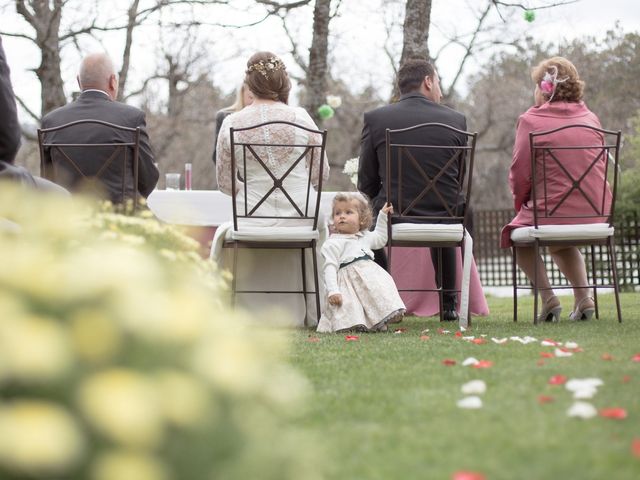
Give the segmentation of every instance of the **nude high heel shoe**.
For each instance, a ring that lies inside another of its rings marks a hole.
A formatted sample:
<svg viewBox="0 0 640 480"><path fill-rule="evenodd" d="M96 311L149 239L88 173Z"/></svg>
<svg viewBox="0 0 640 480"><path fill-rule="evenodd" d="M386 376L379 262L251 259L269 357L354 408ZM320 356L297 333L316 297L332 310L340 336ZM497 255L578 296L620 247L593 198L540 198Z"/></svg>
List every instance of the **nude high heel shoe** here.
<svg viewBox="0 0 640 480"><path fill-rule="evenodd" d="M542 311L537 318L537 322L558 322L559 318L562 308L558 299L557 296L554 295L547 300L544 304Z"/></svg>
<svg viewBox="0 0 640 480"><path fill-rule="evenodd" d="M594 301L593 297L587 296L589 297L585 297L579 301L575 309L569 316L570 320L590 320L595 312L595 308ZM587 306L582 305L587 301L590 301L591 305Z"/></svg>

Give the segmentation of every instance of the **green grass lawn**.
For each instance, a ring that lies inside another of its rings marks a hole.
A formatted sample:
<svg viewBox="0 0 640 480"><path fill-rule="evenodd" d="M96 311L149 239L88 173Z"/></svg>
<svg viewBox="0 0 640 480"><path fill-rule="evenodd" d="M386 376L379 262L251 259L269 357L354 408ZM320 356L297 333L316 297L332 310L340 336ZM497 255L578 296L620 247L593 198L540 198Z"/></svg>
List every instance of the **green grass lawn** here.
<svg viewBox="0 0 640 480"><path fill-rule="evenodd" d="M561 297L565 308L559 324L532 325L533 303L529 296L519 302L519 323L513 323L511 299L489 298L490 316L473 318L472 328L463 334L487 339L487 343L475 344L455 336L456 324L442 324L435 318L409 318L397 327L407 328L403 333L359 334L358 341L347 341L344 334L316 334L307 330L293 332L292 362L307 376L315 389L309 411L300 424L318 436L317 452L328 466L330 479L451 479L457 470L481 472L487 480L500 479L640 479L640 458L632 452L633 439L640 439L640 363L631 360L640 350L640 293L622 294L623 324L617 323L612 295L600 295L600 319L576 323L567 319L571 307L569 297ZM549 385L549 378L555 375L577 378L599 377L605 383L589 402L597 408L623 407L628 418L620 420L598 416L588 419L570 418L566 412L575 400L564 385ZM464 397L460 386L473 379L483 379L487 386L482 409L467 410L457 407L456 402ZM540 345L542 339L577 343L582 350L569 357L544 358L541 353L554 351L554 347ZM524 345L515 341L497 345L490 338L534 336L538 341ZM460 365L468 357L494 362L491 368L480 369ZM540 403L539 396L553 397L549 403ZM456 365L443 365L445 358L457 361ZM451 333L439 333L440 328L450 329Z"/></svg>

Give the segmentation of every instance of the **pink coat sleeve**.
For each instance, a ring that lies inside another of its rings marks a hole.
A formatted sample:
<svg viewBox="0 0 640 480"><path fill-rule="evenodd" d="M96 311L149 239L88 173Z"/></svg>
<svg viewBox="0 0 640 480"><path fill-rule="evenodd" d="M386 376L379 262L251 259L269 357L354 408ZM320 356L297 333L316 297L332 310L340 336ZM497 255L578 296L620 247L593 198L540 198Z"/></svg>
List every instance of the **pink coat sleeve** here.
<svg viewBox="0 0 640 480"><path fill-rule="evenodd" d="M530 196L532 176L531 167L531 160L529 140L529 134L533 129L531 123L527 120L526 114L519 117L516 129L516 136L514 145L512 162L509 175L509 184L513 195L514 207L516 211L520 211L522 205L528 201Z"/></svg>

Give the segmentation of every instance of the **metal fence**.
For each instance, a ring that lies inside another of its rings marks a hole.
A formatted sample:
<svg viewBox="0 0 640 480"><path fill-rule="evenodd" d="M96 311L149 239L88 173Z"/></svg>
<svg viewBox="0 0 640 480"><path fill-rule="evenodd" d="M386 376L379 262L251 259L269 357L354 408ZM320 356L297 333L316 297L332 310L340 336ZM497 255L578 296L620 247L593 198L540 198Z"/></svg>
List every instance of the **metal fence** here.
<svg viewBox="0 0 640 480"><path fill-rule="evenodd" d="M511 221L514 215L513 210L509 209L489 210L475 211L473 220L474 226L474 255L483 286L512 286L511 269L511 249L501 249L499 245L502 227ZM640 210L623 215L615 221L615 237L617 268L620 288L624 290L632 289L640 285ZM606 248L597 246L595 250L597 277L601 279L601 283L612 283L607 265L609 260ZM566 281L548 255L543 255L552 284L567 285ZM591 253L589 248L584 248L583 253L587 262L591 263ZM526 283L526 278L522 272L518 270L520 284Z"/></svg>

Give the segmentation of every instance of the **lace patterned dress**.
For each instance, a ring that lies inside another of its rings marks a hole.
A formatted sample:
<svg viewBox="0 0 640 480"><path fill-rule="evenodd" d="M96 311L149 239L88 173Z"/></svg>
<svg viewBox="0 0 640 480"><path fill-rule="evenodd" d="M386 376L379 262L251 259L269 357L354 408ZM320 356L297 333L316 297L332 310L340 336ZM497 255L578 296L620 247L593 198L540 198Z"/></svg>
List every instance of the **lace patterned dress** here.
<svg viewBox="0 0 640 480"><path fill-rule="evenodd" d="M257 102L229 116L223 122L217 144L217 176L219 188L222 192L231 195L232 180L236 178L238 193L242 195L245 186L236 173L231 171L231 149L229 129L247 127L270 121L286 121L317 129L312 119L304 109L277 102L268 104ZM240 249L238 261L238 287L244 290L256 289L293 290L298 288L301 258L298 250L268 250ZM309 294L306 303L300 294L268 294L252 293L237 295L238 303L257 314L263 314L271 307L287 311L280 317L288 319L287 323L299 326L304 325L305 316L309 325L316 325L318 321L316 311L314 296ZM278 125L271 125L261 128L238 133L241 142L306 145L319 142L319 136L293 127ZM304 147L255 146L256 154L265 161L269 169L278 177L282 176L291 160L300 156ZM251 207L272 188L272 180L258 162L248 160L246 174L248 203ZM286 178L282 186L293 198L306 196L308 169L301 161ZM285 215L294 213L291 203L280 190L275 190L257 210L259 215ZM222 243L233 225L229 222L218 227L213 241L211 257L223 268L231 269L231 252L222 248ZM250 227L286 226L287 220L281 219L251 219ZM327 238L326 220L321 218L317 224L321 234L319 245ZM308 251L306 262L308 272L307 285L313 285L312 259ZM319 162L315 162L311 175L314 186L319 182ZM329 165L325 157L323 168L323 179L329 178Z"/></svg>
<svg viewBox="0 0 640 480"><path fill-rule="evenodd" d="M339 307L326 302L323 313L317 328L317 332L334 332L359 328L366 331L377 331L385 328L387 322L397 320L406 310L393 279L386 271L373 261L373 249L383 248L387 241L387 215L381 211L378 216L375 232L364 231L353 234L332 234L322 247L322 254L324 261L325 288L328 295L339 293L342 297L342 303Z"/></svg>

